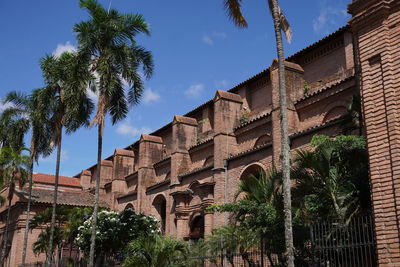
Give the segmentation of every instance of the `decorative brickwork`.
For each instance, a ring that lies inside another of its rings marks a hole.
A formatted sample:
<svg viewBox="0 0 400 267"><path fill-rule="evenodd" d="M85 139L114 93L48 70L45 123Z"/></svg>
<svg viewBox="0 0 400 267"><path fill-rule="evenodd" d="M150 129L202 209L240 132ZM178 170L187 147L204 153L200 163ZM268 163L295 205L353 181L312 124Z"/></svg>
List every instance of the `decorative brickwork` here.
<svg viewBox="0 0 400 267"><path fill-rule="evenodd" d="M269 68L227 91L217 90L214 98L182 116L178 115L171 118L171 122L149 135L143 134L139 140L122 149L118 149L101 163L101 197L104 204L115 210L133 207L136 211L154 215L160 220L163 232L168 235L184 239L196 239L210 234L213 229L228 222L228 216L224 214L207 212L206 208L214 203L231 202L241 179L262 169L266 170L279 163L280 151L279 103L277 67L275 59ZM353 17L349 25L344 27L288 58L285 64L286 68L289 126L291 149L310 149L309 143L313 135L320 134L335 136L341 133L341 123L353 96L361 90L370 162L372 197L374 207L378 258L380 266L400 266L399 227L400 211L400 119L398 115L400 74L400 2L395 0L359 0L352 3L349 9ZM97 166L93 165L72 178L62 178L64 195L70 190L75 190L75 194L64 198L65 204L74 203L77 190L81 192L85 203L90 202L90 194L81 190L93 192ZM12 231L14 236L9 256L10 266L15 266L20 260L19 250L22 245L22 239L25 201L19 194L13 201L13 222L18 222ZM37 177L38 184L35 193L40 188L51 187L50 176ZM38 201L34 203L34 212L43 210L49 201ZM29 249L28 258L33 262L44 258L44 254L35 257ZM38 232L34 231L29 239L30 247ZM0 214L4 224L5 207L1 207ZM43 193L42 199L49 197Z"/></svg>
<svg viewBox="0 0 400 267"><path fill-rule="evenodd" d="M351 23L358 54L358 72L363 105L369 156L372 196L375 224L378 260L380 266L400 266L400 140L400 119L399 115L400 103L400 13L400 2L395 0L371 0L367 1L355 1L348 8L353 17Z"/></svg>

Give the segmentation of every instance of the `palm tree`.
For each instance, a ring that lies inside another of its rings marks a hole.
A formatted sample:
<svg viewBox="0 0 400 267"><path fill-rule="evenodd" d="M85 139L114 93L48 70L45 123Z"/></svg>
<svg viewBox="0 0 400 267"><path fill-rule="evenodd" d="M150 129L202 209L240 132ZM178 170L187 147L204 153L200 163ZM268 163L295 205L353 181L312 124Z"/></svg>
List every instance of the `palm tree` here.
<svg viewBox="0 0 400 267"><path fill-rule="evenodd" d="M2 112L0 116L0 147L12 147L16 149L24 146L24 137L29 128L29 122L24 118L18 116L9 108L8 108Z"/></svg>
<svg viewBox="0 0 400 267"><path fill-rule="evenodd" d="M6 250L8 243L8 235L10 219L11 208L13 196L14 195L16 182L18 182L19 186L22 187L26 180L28 171L29 157L22 154L22 152L25 148L14 149L9 147L3 147L0 151L0 181L2 185L8 185L8 197L7 195L8 203L7 214L5 228L3 236L3 244L0 257L1 265L3 265L5 261L6 254Z"/></svg>
<svg viewBox="0 0 400 267"><path fill-rule="evenodd" d="M293 176L296 180L296 185L294 192L295 203L298 205L303 218L309 223L314 222L319 219L324 218L338 219L342 221L350 222L355 215L369 211L371 206L370 193L370 189L368 179L368 156L365 147L365 142L362 137L354 136L339 136L334 139L324 136L315 136L311 143L317 146L314 151L310 151L298 150L294 161Z"/></svg>
<svg viewBox="0 0 400 267"><path fill-rule="evenodd" d="M129 244L127 251L127 257L124 262L122 266L127 267L154 267L165 266L163 267L182 266L180 265L174 264L173 260L179 258L186 258L187 256L188 248L186 244L179 240L175 240L169 237L159 236L161 235L157 235L153 238L145 237L141 237L135 240Z"/></svg>
<svg viewBox="0 0 400 267"><path fill-rule="evenodd" d="M74 31L76 32L79 45L79 54L88 61L91 71L99 77L96 86L98 95L97 112L91 124L98 126L98 145L96 178L95 201L93 215L93 223L90 252L89 267L94 265L95 242L99 201L99 191L101 170L100 166L102 153L102 147L103 131L105 123L105 117L109 112L113 124L126 117L129 108L129 104L138 104L143 91L143 83L142 78L138 70L141 66L146 79L151 77L153 69L152 53L137 45L135 41L135 36L140 33L149 34L149 26L140 14L122 14L114 9L107 11L96 0L80 0L80 6L90 14L91 19L74 25ZM124 86L125 81L130 86L126 93Z"/></svg>
<svg viewBox="0 0 400 267"><path fill-rule="evenodd" d="M5 103L12 103L11 107L4 111L4 114L9 114L15 117L22 125L22 123L27 125L26 129L30 128L31 132L29 164L28 177L29 186L28 189L28 199L26 211L26 217L24 237L22 252L22 265L25 264L28 239L32 191L32 184L33 164L35 160L37 162L40 156L47 156L51 153L50 138L50 129L46 128L45 118L41 118L39 115L38 104L38 98L41 89L36 89L29 95L16 92L12 92L8 93L5 99Z"/></svg>
<svg viewBox="0 0 400 267"><path fill-rule="evenodd" d="M56 167L54 187L53 207L48 249L46 264L48 266L52 266L54 233L56 218L56 213L60 164L61 152L62 136L64 129L68 135L84 125L88 125L88 121L93 108L93 102L88 98L86 90L92 79L92 77L89 71L77 55L71 53L65 52L58 58L51 56L46 56L41 59L41 67L46 85L40 94L39 109L43 111L49 118L48 122L49 126L52 130L52 141L57 150Z"/></svg>
<svg viewBox="0 0 400 267"><path fill-rule="evenodd" d="M278 0L268 0L269 11L271 12L273 20L276 40L276 45L278 57L279 88L280 110L281 118L280 122L281 132L281 165L283 184L284 205L285 221L285 235L286 245L287 267L294 267L294 254L293 235L292 224L291 201L290 163L290 149L288 133L287 104L286 96L284 52L281 30L283 30L289 43L291 39L291 29L287 20L278 5ZM224 0L224 4L230 19L239 27L247 27L248 25L241 11L241 6L242 0Z"/></svg>

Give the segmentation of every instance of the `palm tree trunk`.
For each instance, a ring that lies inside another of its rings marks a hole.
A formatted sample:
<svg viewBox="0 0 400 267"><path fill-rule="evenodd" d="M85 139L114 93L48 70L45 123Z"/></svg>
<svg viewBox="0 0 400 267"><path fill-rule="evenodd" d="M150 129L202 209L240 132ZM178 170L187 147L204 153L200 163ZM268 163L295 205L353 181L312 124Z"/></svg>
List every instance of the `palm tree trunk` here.
<svg viewBox="0 0 400 267"><path fill-rule="evenodd" d="M33 159L34 157L33 153L34 146L33 142L33 138L31 138L31 145L30 149L31 153L30 157L29 168L28 178L29 182L28 195L28 199L26 213L26 218L24 236L23 246L22 253L22 266L25 266L26 256L27 247L29 230L30 214L31 205L32 193L32 188L33 180L32 182L33 176Z"/></svg>
<svg viewBox="0 0 400 267"><path fill-rule="evenodd" d="M53 255L53 245L55 228L56 218L56 214L57 202L58 192L59 176L60 164L61 154L62 132L62 128L61 126L59 139L57 143L57 150L56 169L54 187L53 201L52 210L52 215L50 229L50 235L48 249L48 253L46 262L46 266L48 267L52 267Z"/></svg>
<svg viewBox="0 0 400 267"><path fill-rule="evenodd" d="M291 192L290 169L290 150L288 132L287 105L285 77L284 53L279 13L278 0L272 0L272 13L276 39L276 44L278 56L279 89L280 99L280 112L281 119L280 123L281 131L281 162L283 185L284 203L285 225L285 239L286 247L287 267L294 267L293 236L292 224L291 203Z"/></svg>
<svg viewBox="0 0 400 267"><path fill-rule="evenodd" d="M4 235L3 246L1 254L1 266L3 266L5 262L6 251L8 240L8 235L10 219L11 206L12 202L13 192L12 192L10 193L9 194L9 204L7 210L7 215L5 228ZM9 186L9 190L13 190L14 189L13 182L14 181L11 181Z"/></svg>
<svg viewBox="0 0 400 267"><path fill-rule="evenodd" d="M100 179L101 165L102 145L102 141L103 135L102 137L103 129L103 122L100 122L98 126L98 148L96 176L95 198L95 201L93 213L92 218L93 216L92 226L91 241L90 248L89 263L89 267L93 267L94 266L95 256L95 242L97 226L97 220L99 205L99 199Z"/></svg>

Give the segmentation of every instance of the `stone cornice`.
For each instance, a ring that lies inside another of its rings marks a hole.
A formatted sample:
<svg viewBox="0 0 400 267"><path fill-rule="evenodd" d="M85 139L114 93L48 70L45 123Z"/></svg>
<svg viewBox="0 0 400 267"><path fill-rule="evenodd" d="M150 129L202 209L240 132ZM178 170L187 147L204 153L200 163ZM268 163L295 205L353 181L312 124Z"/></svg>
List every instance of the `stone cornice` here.
<svg viewBox="0 0 400 267"><path fill-rule="evenodd" d="M165 186L165 185L169 185L171 180L170 179L166 179L168 180L165 180L155 184L148 187L147 186L146 193L147 193L159 188Z"/></svg>
<svg viewBox="0 0 400 267"><path fill-rule="evenodd" d="M211 164L210 165L195 169L189 172L179 175L179 178L180 180L188 176L192 175L208 170L212 169L214 166L215 165Z"/></svg>
<svg viewBox="0 0 400 267"><path fill-rule="evenodd" d="M245 151L239 153L235 155L229 156L231 157L226 158L227 161L231 161L248 155L259 151L262 150L272 147L272 142L268 142L268 143L262 145Z"/></svg>

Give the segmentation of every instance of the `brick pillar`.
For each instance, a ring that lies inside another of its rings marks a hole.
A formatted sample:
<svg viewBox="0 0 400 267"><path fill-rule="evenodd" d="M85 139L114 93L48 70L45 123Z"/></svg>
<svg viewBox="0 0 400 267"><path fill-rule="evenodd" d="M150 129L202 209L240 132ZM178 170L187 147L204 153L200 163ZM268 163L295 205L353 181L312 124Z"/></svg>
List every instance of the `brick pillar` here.
<svg viewBox="0 0 400 267"><path fill-rule="evenodd" d="M176 236L179 239L183 239L187 237L189 232L188 220L188 216L185 214L181 214L177 213L176 216L177 231Z"/></svg>
<svg viewBox="0 0 400 267"><path fill-rule="evenodd" d="M379 266L400 266L400 229L399 225L400 217L400 119L399 115L400 103L400 26L400 0L376 0L362 1L352 1L349 7L349 11L352 15L351 23L357 54L357 70L359 74L359 80L363 106L367 143L369 155L370 178L374 216L377 251Z"/></svg>
<svg viewBox="0 0 400 267"><path fill-rule="evenodd" d="M179 184L178 176L182 173L186 172L189 168L191 162L190 157L188 150L190 147L196 143L197 133L197 123L196 119L188 117L181 116L175 115L172 124L172 140L171 163L171 185L175 185Z"/></svg>
<svg viewBox="0 0 400 267"><path fill-rule="evenodd" d="M91 178L92 175L90 170L82 170L79 176L80 181L81 185L84 190L87 190L92 187Z"/></svg>
<svg viewBox="0 0 400 267"><path fill-rule="evenodd" d="M218 90L214 98L214 133L215 131L214 140L214 161L213 178L215 183L214 192L214 202L220 204L225 202L225 171L224 160L233 154L237 153L237 145L236 138L233 132L234 127L238 126L243 101L240 95L224 91ZM217 216L214 221L214 225L217 227L225 224L225 216Z"/></svg>
<svg viewBox="0 0 400 267"><path fill-rule="evenodd" d="M146 188L156 182L155 172L153 166L154 163L162 159L163 151L163 142L161 137L143 134L142 133L139 143L139 149L138 172L138 183L137 192L138 212L146 212L150 210L151 203L148 203L145 201L146 197Z"/></svg>
<svg viewBox="0 0 400 267"><path fill-rule="evenodd" d="M113 159L113 167L112 190L111 188L113 197L110 199L116 199L116 196L127 191L127 187L125 179L124 179L127 175L132 173L134 169L134 152L131 150L119 149L115 149ZM113 205L116 203L112 203Z"/></svg>
<svg viewBox="0 0 400 267"><path fill-rule="evenodd" d="M105 196L105 184L106 184L112 181L113 171L113 162L109 160L102 160L101 163L100 183L100 196ZM95 184L95 177L94 179L94 186ZM96 175L96 173L93 174Z"/></svg>
<svg viewBox="0 0 400 267"><path fill-rule="evenodd" d="M294 106L294 101L300 98L304 93L304 81L303 77L304 71L299 65L291 62L285 62L285 71L286 85L288 114L288 125L289 133L295 132L298 127L298 123L299 121L297 113ZM272 88L272 121L273 155L273 162L274 166L278 167L280 166L281 144L280 110L280 104L278 64L277 60L273 60L270 69L270 77Z"/></svg>
<svg viewBox="0 0 400 267"><path fill-rule="evenodd" d="M211 212L205 211L204 216L204 236L206 237L212 234L213 226L214 214Z"/></svg>

